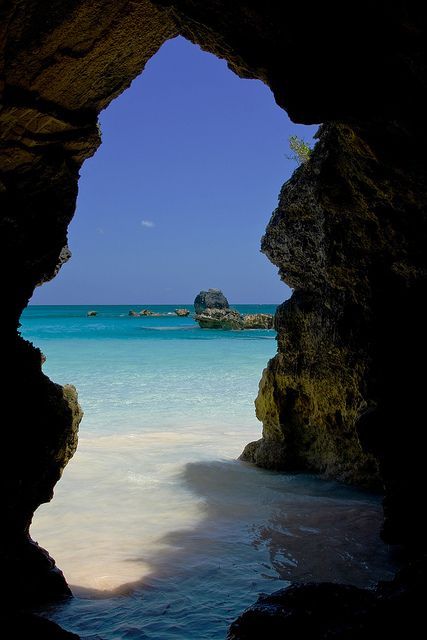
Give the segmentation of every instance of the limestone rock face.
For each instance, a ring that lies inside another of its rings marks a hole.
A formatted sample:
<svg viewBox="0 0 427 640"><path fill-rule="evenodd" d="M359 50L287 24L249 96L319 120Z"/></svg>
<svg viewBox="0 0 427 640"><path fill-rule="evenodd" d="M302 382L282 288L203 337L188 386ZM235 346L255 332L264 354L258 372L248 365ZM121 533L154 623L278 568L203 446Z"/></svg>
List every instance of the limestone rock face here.
<svg viewBox="0 0 427 640"><path fill-rule="evenodd" d="M194 317L202 329L224 329L228 330L233 329L269 329L273 328L273 316L269 314L241 314L237 311L230 308L224 309L206 308Z"/></svg>
<svg viewBox="0 0 427 640"><path fill-rule="evenodd" d="M359 130L334 123L321 128L318 143L309 162L297 170L281 191L279 202L262 241L262 249L279 269L280 276L295 290L291 299L279 307L275 320L278 337L278 353L270 362L261 382L256 405L257 415L263 423L263 439L246 448L242 458L270 468L305 469L366 486L378 485L380 475L387 489L384 535L390 540L402 539L403 531L396 521L406 522L413 533L419 528L409 522L417 511L412 487L419 486L421 461L410 443L414 441L421 408L416 402L401 403L399 398L421 394L420 381L415 373L402 377L395 368L410 372L425 350L416 300L426 286L426 266L418 243L427 228L424 204L413 198L414 180L419 194L427 192L425 179L420 176L416 150L409 171L405 153L400 151L405 134L398 128ZM397 484L393 469L406 469ZM400 437L402 423L409 439ZM404 211L410 210L411 223Z"/></svg>
<svg viewBox="0 0 427 640"><path fill-rule="evenodd" d="M229 309L229 303L224 295L221 290L217 289L210 289L207 291L201 291L196 297L194 301L194 306L196 314L200 314L202 312L206 309Z"/></svg>
<svg viewBox="0 0 427 640"><path fill-rule="evenodd" d="M273 316L270 314L260 313L255 314L243 314L243 328L248 329L273 329Z"/></svg>
<svg viewBox="0 0 427 640"><path fill-rule="evenodd" d="M240 330L244 328L244 323L242 315L233 309L225 309L207 308L195 316L196 321L198 322L201 328L206 329Z"/></svg>

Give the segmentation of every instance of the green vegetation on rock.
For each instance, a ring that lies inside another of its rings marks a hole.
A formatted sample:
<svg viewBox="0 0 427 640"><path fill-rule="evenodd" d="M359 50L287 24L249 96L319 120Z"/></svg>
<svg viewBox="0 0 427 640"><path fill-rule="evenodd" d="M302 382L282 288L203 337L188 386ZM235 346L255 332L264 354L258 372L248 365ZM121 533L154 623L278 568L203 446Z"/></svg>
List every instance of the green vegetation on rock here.
<svg viewBox="0 0 427 640"><path fill-rule="evenodd" d="M292 152L292 155L288 155L287 158L295 161L300 165L305 164L309 159L312 153L312 149L307 142L295 135L288 138L289 146Z"/></svg>

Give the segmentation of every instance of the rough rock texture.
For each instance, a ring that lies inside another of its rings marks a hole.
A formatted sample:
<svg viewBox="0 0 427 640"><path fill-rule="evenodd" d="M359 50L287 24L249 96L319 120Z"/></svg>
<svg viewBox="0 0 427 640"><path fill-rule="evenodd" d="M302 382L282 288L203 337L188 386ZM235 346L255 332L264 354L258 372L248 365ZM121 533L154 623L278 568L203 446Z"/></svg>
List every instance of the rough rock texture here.
<svg viewBox="0 0 427 640"><path fill-rule="evenodd" d="M194 306L196 314L200 314L206 309L228 309L229 305L228 301L220 289L210 289L207 291L201 291L196 297L194 301Z"/></svg>
<svg viewBox="0 0 427 640"><path fill-rule="evenodd" d="M364 640L368 638L393 637L417 637L423 622L422 616L423 600L422 594L425 587L425 560L421 560L402 571L389 583L380 583L376 589L371 591L349 586L330 583L294 585L287 589L282 589L268 596L261 596L256 603L243 613L230 627L226 640L258 640L263 637L272 640L298 640L303 637L312 640Z"/></svg>
<svg viewBox="0 0 427 640"><path fill-rule="evenodd" d="M418 486L421 461L412 447L422 406L402 400L421 393L420 382L412 363L425 355L425 343L417 306L426 285L426 266L419 243L426 239L426 179L421 175L422 159L416 147L409 156L407 133L390 125L385 132L380 126L363 133L345 125L332 124L321 128L319 141L309 163L298 169L282 190L278 208L274 213L262 242L262 249L279 268L280 274L295 290L292 298L278 309L275 320L278 337L278 355L271 361L263 375L256 404L257 415L264 425L262 441L249 444L242 457L270 468L319 471L335 478L368 486L378 481L376 458L387 489L385 535L390 542L403 541L402 532L395 529L394 515L411 529L416 517L414 486ZM406 469L396 486L395 471L397 467ZM402 438L402 424L409 439ZM415 188L421 199L413 198Z"/></svg>
<svg viewBox="0 0 427 640"><path fill-rule="evenodd" d="M372 306L374 293L366 274L382 268L385 239L381 233L378 217L370 202L374 200L380 214L391 194L376 186L370 194L364 184L365 195L358 192L367 163L374 164L371 151L358 140L359 154L353 147L355 136L346 126L330 125L319 132L320 139L309 163L302 166L283 187L277 209L274 213L262 242L262 249L279 268L281 276L296 290L291 299L282 305L276 313L275 326L278 332L278 353L263 374L256 403L257 416L263 423L263 439L247 446L241 457L268 468L295 470L306 469L365 486L378 484L378 465L372 454L363 451L356 425L358 419L376 400L368 391L370 368L370 343L372 339ZM332 188L338 197L340 208L334 209L329 198Z"/></svg>
<svg viewBox="0 0 427 640"><path fill-rule="evenodd" d="M3 276L2 297L5 309L0 318L3 358L8 370L3 396L14 418L3 429L2 497L1 556L3 584L8 584L10 595L20 601L48 599L70 593L67 584L51 558L29 539L29 528L34 510L53 496L53 488L76 445L76 430L81 416L72 387L62 389L41 373L41 353L16 336L20 315L36 286L52 278L70 254L67 245L67 227L74 213L80 164L94 153L101 140L96 114L128 85L164 41L177 32L166 11L159 11L149 2L94 2L49 0L45 3L27 0L2 3L0 10L0 263Z"/></svg>
<svg viewBox="0 0 427 640"><path fill-rule="evenodd" d="M243 329L273 329L273 316L270 314L260 313L255 314L243 314Z"/></svg>
<svg viewBox="0 0 427 640"><path fill-rule="evenodd" d="M0 564L8 590L2 594L3 602L15 598L19 593L19 603L36 602L51 598L68 596L70 592L63 576L48 553L30 539L29 529L34 511L42 503L50 501L53 495L53 488L77 446L77 431L82 415L75 388L69 384L63 387L51 382L41 371L42 353L17 335L7 346L7 350L3 355L8 365L8 374L3 383L3 391L9 417L2 434L4 457L1 467L1 486L3 491Z"/></svg>
<svg viewBox="0 0 427 640"><path fill-rule="evenodd" d="M201 328L208 329L237 330L243 329L244 325L242 315L238 312L232 309L205 308L201 313L196 314L195 319L199 324Z"/></svg>
<svg viewBox="0 0 427 640"><path fill-rule="evenodd" d="M74 392L55 385L41 373L41 353L16 336L19 318L35 287L53 276L67 255L67 227L74 213L80 165L100 145L97 114L132 81L165 40L179 33L224 59L239 76L262 79L296 122L325 122L314 157L285 186L262 247L279 269L281 277L295 289L293 299L279 309L276 319L279 353L264 376L257 410L265 425L266 465L274 454L280 465L314 469L348 480L375 483L377 459L386 490L384 536L412 548L424 544L425 528L420 507L425 501L425 370L427 334L424 301L426 289L426 82L425 65L426 21L423 3L407 2L293 3L211 0L117 0L48 0L11 0L0 7L0 212L0 259L3 274L1 328L2 354L8 370L3 397L13 412L12 424L3 430L2 496L2 581L29 599L67 593L66 584L27 535L34 509L49 498L74 445L79 414ZM253 460L263 447L253 446Z"/></svg>
<svg viewBox="0 0 427 640"><path fill-rule="evenodd" d="M273 316L269 314L241 314L236 310L229 308L224 309L212 308L207 308L195 315L195 319L199 324L201 328L208 329L238 330L249 329L271 329L273 326Z"/></svg>
<svg viewBox="0 0 427 640"><path fill-rule="evenodd" d="M179 309L175 309L175 314L180 317L186 317L190 315L190 310L185 308L177 308Z"/></svg>

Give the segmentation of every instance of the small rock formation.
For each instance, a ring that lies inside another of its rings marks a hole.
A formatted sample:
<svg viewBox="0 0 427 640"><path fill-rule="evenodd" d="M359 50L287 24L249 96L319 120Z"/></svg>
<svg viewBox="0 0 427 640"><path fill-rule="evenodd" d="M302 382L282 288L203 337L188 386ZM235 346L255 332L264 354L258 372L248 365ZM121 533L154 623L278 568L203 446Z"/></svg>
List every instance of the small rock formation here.
<svg viewBox="0 0 427 640"><path fill-rule="evenodd" d="M269 314L261 313L255 314L243 314L243 329L273 329L273 315Z"/></svg>
<svg viewBox="0 0 427 640"><path fill-rule="evenodd" d="M317 583L295 584L268 595L261 595L258 600L233 622L229 629L227 640L257 640L262 637L271 640L306 638L313 640L354 640L363 638L398 637L417 637L419 624L423 624L423 615L426 561L422 558L410 562L408 566L399 571L391 582L380 582L374 590L361 589L354 586L332 583Z"/></svg>
<svg viewBox="0 0 427 640"><path fill-rule="evenodd" d="M180 309L175 309L175 314L178 316L182 317L186 317L190 314L190 310L189 310L185 308L178 308Z"/></svg>
<svg viewBox="0 0 427 640"><path fill-rule="evenodd" d="M227 309L207 308L201 313L196 315L195 319L199 324L201 328L208 329L239 330L244 329L243 316L233 309Z"/></svg>
<svg viewBox="0 0 427 640"><path fill-rule="evenodd" d="M206 329L243 330L244 329L273 329L273 316L269 314L257 313L259 314L241 314L237 311L229 307L228 301L220 289L210 289L207 291L201 291L196 297L194 303L196 314L195 318L201 328ZM189 311L188 310L176 310L177 315L188 315ZM178 311L183 311L187 313L178 313Z"/></svg>
<svg viewBox="0 0 427 640"><path fill-rule="evenodd" d="M206 309L228 309L229 305L228 301L221 290L212 288L207 291L201 291L196 297L194 301L194 306L196 314L200 314Z"/></svg>
<svg viewBox="0 0 427 640"><path fill-rule="evenodd" d="M137 312L133 309L129 311L128 315L132 317L159 317L166 316L169 314L161 313L156 313L148 309L142 309L141 311Z"/></svg>
<svg viewBox="0 0 427 640"><path fill-rule="evenodd" d="M87 312L87 317L93 317L97 316L97 311L91 310Z"/></svg>

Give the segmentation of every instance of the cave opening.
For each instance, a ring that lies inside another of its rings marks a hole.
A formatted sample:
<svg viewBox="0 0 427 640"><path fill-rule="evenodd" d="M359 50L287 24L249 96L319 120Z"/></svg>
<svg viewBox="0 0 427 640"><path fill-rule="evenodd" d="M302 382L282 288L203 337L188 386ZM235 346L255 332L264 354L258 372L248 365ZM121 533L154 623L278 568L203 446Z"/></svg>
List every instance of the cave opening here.
<svg viewBox="0 0 427 640"><path fill-rule="evenodd" d="M23 316L23 335L40 345L47 358L45 369L54 381L76 383L86 415L80 430L80 447L57 487L54 501L38 510L31 534L54 554L78 596L71 605L59 607L54 616L70 630L111 633L111 602L90 622L75 622L87 607L86 596L102 595L106 601L129 589L145 597L153 608L172 598L177 620L183 581L185 598L193 598L199 583L209 579L210 587L205 594L222 614L222 629L242 608L241 593L248 593L247 605L253 598L247 583L252 571L258 572L256 591L287 585L291 577L309 575L317 579L351 579L359 586L372 585L378 578L392 575L384 549L376 538L380 517L379 500L308 477L293 491L284 477L230 461L237 457L246 443L260 435L252 404L263 366L275 352L274 337L265 333L220 337L214 353L207 333L203 340L194 338L173 353L174 333L156 320L127 318L129 308L147 306L157 311L169 299L168 314L177 306L188 306L198 291L219 282L232 303L252 302L265 308L270 290L281 303L288 295L266 259L258 256L258 244L281 185L294 166L287 162L286 137L295 134L311 139L317 127L294 126L274 103L268 89L259 83L227 76L229 83L258 87L250 110L250 88L243 98L232 90L216 120L211 112L198 122L190 111L179 136L172 89L158 86L158 102L141 83L156 77L155 61L169 54L169 64L178 58L179 46L191 60L195 47L182 39L167 42L130 90L108 108L101 123L105 140L94 158L84 165L76 218L71 226L70 243L74 257L55 278L37 291L40 344ZM208 68L191 69L188 78L176 74L176 82L188 95L189 87L199 86L207 103L217 90L208 66L226 64L199 51ZM129 334L124 344L117 344L116 321L128 331L168 337L164 340L146 338L161 351L137 350ZM149 160L141 167L136 161L117 177L117 161L123 165L130 145L141 146L140 156ZM129 303L108 311L110 287L122 292ZM45 302L57 296L62 308L55 319L46 321ZM156 288L143 286L160 262L168 263ZM202 163L207 179L193 200L195 168ZM318 511L313 519L313 501L301 508L296 497L300 491L316 496ZM291 520L286 525L280 515L280 502L286 492ZM354 558L349 562L343 540L351 528ZM186 166L181 159L183 145L189 147L195 164ZM141 609L136 607L122 618L123 625L131 625ZM314 560L319 543L330 548L321 563ZM142 114L133 105L152 100L151 112ZM233 605L224 603L219 595L225 586L232 594ZM274 168L266 139L275 138ZM193 333L192 320L181 320L180 328ZM101 333L107 333L110 351L98 343ZM61 314L67 317L68 328L54 326ZM355 527L354 509L362 517L365 527ZM146 591L158 587L160 595L150 601ZM250 299L256 283L264 298ZM91 332L79 343L74 334L82 330ZM178 205L181 182L188 199ZM81 307L75 312L64 308L70 300ZM136 624L149 629L151 618L147 616ZM224 118L230 118L230 130L220 131ZM230 132L241 126L240 138L230 139ZM209 578L221 561L224 566L216 578ZM154 129L154 118L164 116L160 129ZM119 124L133 117L126 133ZM92 307L99 313L94 319L85 316ZM133 103L129 97L132 91L142 92ZM259 109L269 127L260 126ZM182 240L191 230L191 246ZM152 298L161 285L163 298ZM110 145L109 134L122 144ZM287 540L297 532L296 546ZM269 279L277 283L277 289L268 288ZM211 138L204 134L208 126L214 131ZM206 565L199 572L194 568L200 561ZM179 420L187 425L185 431L176 426ZM194 624L187 609L186 625ZM132 194L123 202L123 188ZM150 130L141 126L141 119L148 121ZM103 217L93 216L95 209L103 211ZM260 578L263 562L268 571ZM197 82L190 73L201 73ZM188 132L197 129L193 140Z"/></svg>
<svg viewBox="0 0 427 640"><path fill-rule="evenodd" d="M43 369L56 383L75 383L85 415L80 428L80 445L55 491L55 500L37 510L31 531L34 537L61 559L61 566L72 585L111 590L143 576L139 560L131 563L129 556L138 556L138 546L124 550L123 531L139 508L138 525L142 538L154 539L198 520L199 506L185 501L186 491L175 497L186 514L168 513L172 498L162 494L144 498L147 507L140 508L140 492L145 483L166 483L166 478L156 475L155 461L169 456L171 466L186 460L185 449L189 448L188 462L210 457L237 458L246 443L259 437L260 426L254 415L253 402L263 367L277 350L273 332L255 331L242 335L201 332L192 318L129 318L129 310L146 307L170 316L177 306L190 306L199 290L219 285L241 312L272 312L291 292L277 277L275 268L259 251L259 242L283 181L295 167L287 141L292 134L312 141L317 128L293 124L275 103L269 89L258 81L240 79L226 68L226 63L180 37L167 42L128 89L101 114L102 146L82 168L76 214L70 226L69 244L73 257L52 280L36 290L29 310L24 311L22 334L39 346L47 359ZM182 433L182 443L174 432L181 422L196 441ZM119 513L121 504L123 514L105 526L110 513ZM87 311L97 309L97 317L87 318ZM110 571L106 571L105 556L111 560ZM145 530L142 521L153 521ZM155 509L162 502L167 509Z"/></svg>
<svg viewBox="0 0 427 640"><path fill-rule="evenodd" d="M425 321L419 306L426 290L425 69L425 17L418 3L358 3L351 13L323 4L165 0L103 2L14 0L2 4L0 74L1 109L0 198L2 215L0 240L3 278L2 355L8 369L2 392L14 414L3 432L2 568L4 572L6 616L21 637L39 636L40 627L56 637L71 637L38 618L21 616L23 606L70 595L67 582L49 555L29 538L29 529L35 509L52 498L53 489L76 448L76 432L81 416L74 387L57 385L42 373L41 353L19 335L19 319L36 286L53 278L66 256L67 228L74 214L80 166L100 146L97 117L130 83L164 42L180 34L226 61L240 77L262 79L295 123L323 123L316 148L304 172L298 171L281 189L278 208L267 227L262 247L295 291L290 301L275 314L279 349L263 376L257 408L263 423L263 438L246 449L247 458L270 468L301 468L351 483L382 482L385 494L382 539L404 547L404 570L372 591L350 589L343 584L311 584L290 589L257 603L230 631L230 640L262 631L267 637L320 636L405 634L422 625L425 579L423 503L425 492L423 429L425 415L423 367L426 349ZM124 625L113 613L118 600L110 603L108 635L159 638L151 617L142 631L140 609ZM94 604L75 599L70 606L71 629L79 618L93 619ZM191 609L207 629L204 603ZM203 588L223 565L207 568ZM255 596L253 584L244 583L237 590ZM286 540L299 540L300 533L282 529ZM183 621L175 609L174 638ZM168 599L160 613L165 621L171 612ZM286 555L281 564L291 569L295 559ZM187 592L180 588L173 602L181 603ZM317 526L305 531L315 544ZM224 620L231 614L226 605L218 614ZM228 565L224 577L236 578ZM348 583L346 570L337 579ZM326 557L319 546L314 557ZM216 509L210 526L218 525ZM172 539L178 551L183 540Z"/></svg>

